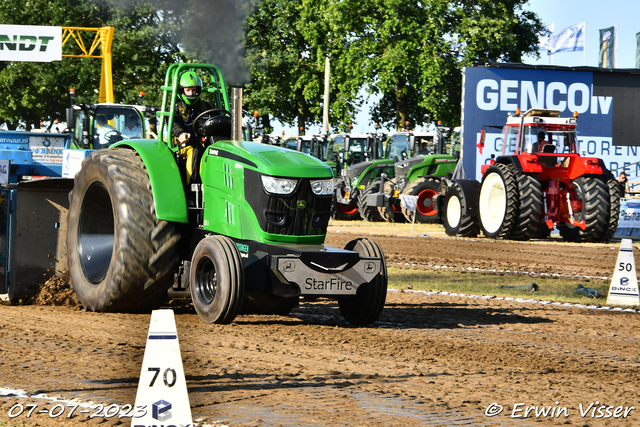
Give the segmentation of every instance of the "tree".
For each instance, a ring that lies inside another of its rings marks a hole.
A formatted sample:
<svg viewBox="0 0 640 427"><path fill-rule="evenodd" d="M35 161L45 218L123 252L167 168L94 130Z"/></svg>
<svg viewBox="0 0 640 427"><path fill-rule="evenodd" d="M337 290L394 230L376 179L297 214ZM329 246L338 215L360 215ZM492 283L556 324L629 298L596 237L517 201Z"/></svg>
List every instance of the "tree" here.
<svg viewBox="0 0 640 427"><path fill-rule="evenodd" d="M20 0L6 0L0 4L0 23L20 25L37 25L98 28L104 26L115 26L112 54L114 94L116 100L127 103L136 103L140 91L148 92L147 102L157 106L161 98L158 88L163 84L166 66L175 60L179 52L176 34L176 20L148 2L137 2L121 8L105 0L31 0L26 4ZM70 88L76 88L77 102L97 102L101 68L100 59L65 58L51 63L0 62L0 96L4 101L0 106L0 124L5 123L9 129L37 127L41 121L64 120L64 112L69 103L68 93ZM73 43L66 43L62 53L69 53ZM90 45L91 38L84 41Z"/></svg>
<svg viewBox="0 0 640 427"><path fill-rule="evenodd" d="M355 115L359 86L349 74L355 70L345 71L341 58L334 53L339 51L339 40L332 41L334 23L329 14L328 3L305 0L286 1L282 0L263 0L253 14L247 19L246 32L247 63L250 69L251 81L247 86L245 101L250 110L258 110L263 118L263 124L268 125L265 120L271 116L281 122L291 124L296 123L302 135L308 126L322 122L324 95L324 74L326 57L331 59L330 122L333 128L346 128Z"/></svg>
<svg viewBox="0 0 640 427"><path fill-rule="evenodd" d="M372 117L377 122L400 129L408 120L412 127L440 120L451 123L459 123L460 111L462 68L476 62L495 61L520 62L524 53L536 53L537 36L543 27L536 15L521 8L528 0L422 0L344 0L332 4L343 29L343 37L351 39L343 53L353 63L361 63L366 77L365 86L368 92L381 95L380 102L373 108Z"/></svg>
<svg viewBox="0 0 640 427"><path fill-rule="evenodd" d="M398 129L428 124L438 120L450 123L459 123L462 69L476 62L495 61L519 62L525 53L536 54L537 35L543 27L536 15L521 8L528 0L348 0L321 2L314 0L298 0L291 2L279 0L262 0L255 14L249 17L247 28L247 58L252 76L247 98L253 108L272 115L281 122L290 124L297 118L299 125L320 122L324 61L327 56L331 59L331 121L337 127L345 128L364 99L359 98L361 91L381 97L370 113L374 122Z"/></svg>

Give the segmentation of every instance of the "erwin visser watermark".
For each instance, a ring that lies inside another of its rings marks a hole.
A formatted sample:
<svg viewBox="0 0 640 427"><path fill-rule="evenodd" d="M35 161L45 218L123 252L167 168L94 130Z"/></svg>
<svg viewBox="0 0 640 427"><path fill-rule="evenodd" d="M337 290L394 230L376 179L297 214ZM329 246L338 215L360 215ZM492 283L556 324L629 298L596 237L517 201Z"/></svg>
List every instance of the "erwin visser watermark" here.
<svg viewBox="0 0 640 427"><path fill-rule="evenodd" d="M503 406L495 402L490 404L485 411L485 416L492 417L502 414L511 418L567 418L577 416L581 418L604 419L612 418L616 419L621 418L627 418L635 408L635 406L609 405L599 402L579 403L577 407L572 407L562 406L558 401L553 405L544 406L528 405L525 403L514 403L510 412L505 412Z"/></svg>

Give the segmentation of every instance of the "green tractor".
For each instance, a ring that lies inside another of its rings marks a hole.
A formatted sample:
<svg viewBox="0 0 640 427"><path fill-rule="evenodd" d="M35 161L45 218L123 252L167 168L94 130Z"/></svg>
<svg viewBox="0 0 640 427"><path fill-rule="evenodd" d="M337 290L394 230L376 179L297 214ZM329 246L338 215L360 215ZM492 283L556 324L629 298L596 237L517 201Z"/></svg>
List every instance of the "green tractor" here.
<svg viewBox="0 0 640 427"><path fill-rule="evenodd" d="M208 323L231 323L239 313L269 313L286 314L297 305L300 297L336 299L344 320L353 325L365 325L375 322L382 312L387 292L386 262L379 244L365 238L354 239L342 249L324 246L330 214L333 172L328 165L308 155L276 146L239 140L241 126L236 123L241 110L236 101L232 113L223 73L214 64L172 64L167 72L156 140L122 140L107 149L94 151L84 162L76 177L70 200L67 241L70 279L78 300L87 310L115 312L148 310L161 304L178 277L189 293L198 316ZM200 164L201 183L183 184L177 161L179 146L167 131L172 128L180 74L193 69L203 77L202 96L216 107L199 115L193 122L194 133L204 141L206 148Z"/></svg>
<svg viewBox="0 0 640 427"><path fill-rule="evenodd" d="M383 148L383 142L386 138L386 134L378 132L362 135L358 138L351 137L345 140L344 150L347 167L342 170L342 176L337 178L335 187L337 207L341 213L352 212L353 216L357 215L367 221L384 221L377 208L367 205L365 201L369 185L373 182L377 182L381 174L385 173L389 174L393 172L394 163L390 158L404 158L406 151L406 144L396 143L390 138L387 143L386 152Z"/></svg>
<svg viewBox="0 0 640 427"><path fill-rule="evenodd" d="M336 165L334 183L334 198L331 211L332 218L338 220L357 220L361 218L357 203L358 195L358 189L351 186L350 181L353 177L353 171L349 172L349 168L354 165L369 161L378 157L376 153L381 151L380 141L376 139L375 134L361 134L350 133L346 134L336 134L332 135L330 140L329 149L335 159Z"/></svg>
<svg viewBox="0 0 640 427"><path fill-rule="evenodd" d="M375 206L386 221L391 222L409 222L432 223L441 221L437 205L437 197L440 191L442 178L454 173L459 155L459 142L449 139L449 129L437 127L431 132L412 132L395 134L393 138L407 138L410 153L416 153L413 157L395 163L393 175L389 176L385 174L380 180L373 183L370 189L366 190L368 198L366 202L368 206ZM408 209L401 201L401 195L417 197L415 209Z"/></svg>

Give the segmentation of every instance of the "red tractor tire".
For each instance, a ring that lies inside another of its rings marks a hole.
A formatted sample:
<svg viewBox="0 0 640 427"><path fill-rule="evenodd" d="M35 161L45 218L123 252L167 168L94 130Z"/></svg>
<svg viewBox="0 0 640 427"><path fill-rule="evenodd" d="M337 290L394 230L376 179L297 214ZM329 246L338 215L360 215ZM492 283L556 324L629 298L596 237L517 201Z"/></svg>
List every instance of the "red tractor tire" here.
<svg viewBox="0 0 640 427"><path fill-rule="evenodd" d="M520 198L515 166L496 163L488 168L484 174L481 184L478 205L479 211L480 225L483 233L486 237L496 239L504 239L509 238L518 219L518 210L520 203Z"/></svg>
<svg viewBox="0 0 640 427"><path fill-rule="evenodd" d="M540 238L542 227L549 229L544 222L543 212L544 198L540 182L536 176L522 173L516 171L515 175L518 183L519 201L518 215L509 238L513 240L527 240L530 238Z"/></svg>
<svg viewBox="0 0 640 427"><path fill-rule="evenodd" d="M610 207L609 224L607 229L603 236L602 240L604 243L611 241L616 232L620 216L621 200L624 196L625 193L623 184L619 182L611 172L608 172L605 176L605 178L609 192Z"/></svg>
<svg viewBox="0 0 640 427"><path fill-rule="evenodd" d="M575 192L575 200L581 202L581 209L572 213L575 220L580 221L584 220L587 225L584 231L578 226L565 222L558 225L558 228L563 239L573 242L600 242L606 235L609 229L610 219L610 197L607 185L602 176L592 176L587 175L579 177L572 181L573 188Z"/></svg>

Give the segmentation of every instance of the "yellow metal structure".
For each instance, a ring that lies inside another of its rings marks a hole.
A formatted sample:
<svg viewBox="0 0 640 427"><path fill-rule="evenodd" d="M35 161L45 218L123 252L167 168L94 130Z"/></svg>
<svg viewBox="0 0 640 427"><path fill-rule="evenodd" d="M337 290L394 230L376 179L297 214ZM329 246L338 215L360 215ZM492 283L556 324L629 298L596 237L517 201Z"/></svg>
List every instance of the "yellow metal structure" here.
<svg viewBox="0 0 640 427"><path fill-rule="evenodd" d="M62 27L63 31L62 42L63 47L67 41L72 38L83 53L79 54L63 54L62 57L95 58L102 58L102 65L99 98L99 103L114 102L112 70L112 65L111 56L114 27L89 28L85 27ZM89 49L85 44L81 35L87 32L92 32L96 33ZM93 53L100 47L100 56Z"/></svg>

